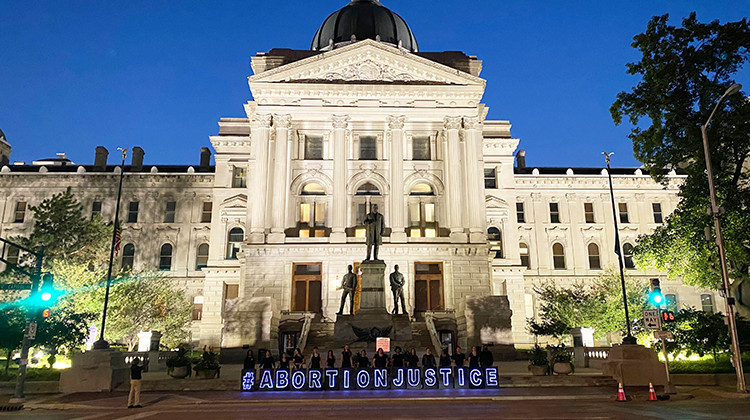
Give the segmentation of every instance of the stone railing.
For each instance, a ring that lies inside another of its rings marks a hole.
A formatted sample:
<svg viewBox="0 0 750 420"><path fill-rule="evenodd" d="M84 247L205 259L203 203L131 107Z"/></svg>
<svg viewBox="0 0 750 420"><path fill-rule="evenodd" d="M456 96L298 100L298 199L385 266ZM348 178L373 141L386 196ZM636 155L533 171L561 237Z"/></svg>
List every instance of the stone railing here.
<svg viewBox="0 0 750 420"><path fill-rule="evenodd" d="M311 329L312 321L316 315L313 313L305 313L304 316L304 323L303 323L298 342L297 347L301 349L306 352L307 350L305 349L310 329Z"/></svg>
<svg viewBox="0 0 750 420"><path fill-rule="evenodd" d="M607 360L611 347L584 347L583 358L584 363L583 367L599 369L601 368L603 362Z"/></svg>
<svg viewBox="0 0 750 420"><path fill-rule="evenodd" d="M432 354L439 355L442 350L442 344L438 333L435 324L435 319L439 319L441 314L444 315L449 311L428 311L424 313L425 324L427 329L430 335L431 341L434 349Z"/></svg>
<svg viewBox="0 0 750 420"><path fill-rule="evenodd" d="M171 357L173 352L169 351L160 351L140 352L135 351L131 352L122 352L125 364L129 366L136 357L140 359L142 365L148 363L144 370L146 372L157 372L166 370L166 360Z"/></svg>

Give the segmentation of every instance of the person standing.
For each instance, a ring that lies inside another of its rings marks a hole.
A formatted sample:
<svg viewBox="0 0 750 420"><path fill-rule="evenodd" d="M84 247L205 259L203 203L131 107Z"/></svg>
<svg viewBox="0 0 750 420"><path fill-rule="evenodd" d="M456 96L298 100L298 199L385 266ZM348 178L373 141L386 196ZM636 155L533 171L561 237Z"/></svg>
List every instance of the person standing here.
<svg viewBox="0 0 750 420"><path fill-rule="evenodd" d="M484 344L482 348L482 350L480 354L480 366L483 367L489 367L493 366L494 362L494 357L492 352L488 349L488 345Z"/></svg>
<svg viewBox="0 0 750 420"><path fill-rule="evenodd" d="M136 357L133 359L132 364L130 370L130 390L128 398L128 408L142 408L140 401L141 384L142 378L142 373L145 367L140 365L140 359Z"/></svg>
<svg viewBox="0 0 750 420"><path fill-rule="evenodd" d="M294 352L293 359L293 365L295 370L299 370L303 368L304 366L304 357L301 352L300 348L296 348Z"/></svg>
<svg viewBox="0 0 750 420"><path fill-rule="evenodd" d="M422 366L425 368L434 368L436 365L435 357L434 356L431 352L431 348L426 348L425 354L423 355L422 360Z"/></svg>
<svg viewBox="0 0 750 420"><path fill-rule="evenodd" d="M341 368L352 368L352 353L350 350L348 345L345 345L342 354Z"/></svg>
<svg viewBox="0 0 750 420"><path fill-rule="evenodd" d="M408 354L406 362L409 368L418 368L419 366L419 359L417 355L415 347L410 350L409 356Z"/></svg>
<svg viewBox="0 0 750 420"><path fill-rule="evenodd" d="M252 349L249 349L247 353L243 363L243 369L246 370L254 370L255 368L255 360Z"/></svg>
<svg viewBox="0 0 750 420"><path fill-rule="evenodd" d="M373 358L373 366L376 368L386 368L388 364L389 361L382 348L378 348L376 355Z"/></svg>
<svg viewBox="0 0 750 420"><path fill-rule="evenodd" d="M290 360L286 352L282 352L279 362L279 369L289 370L290 366Z"/></svg>
<svg viewBox="0 0 750 420"><path fill-rule="evenodd" d="M328 369L334 369L336 361L333 350L328 350L326 365Z"/></svg>
<svg viewBox="0 0 750 420"><path fill-rule="evenodd" d="M460 346L457 346L455 352L452 357L455 366L458 367L463 367L465 362L466 356L466 355L462 353L461 348Z"/></svg>
<svg viewBox="0 0 750 420"><path fill-rule="evenodd" d="M473 346L469 355L468 356L469 363L469 367L479 367L480 365L479 355L477 351L477 346Z"/></svg>
<svg viewBox="0 0 750 420"><path fill-rule="evenodd" d="M340 288L343 289L339 312L338 310L337 315L343 315L343 312L347 296L349 297L350 303L350 315L354 315L354 298L355 292L357 285L357 277L352 271L353 268L352 265L348 265L348 272L343 276L341 286Z"/></svg>
<svg viewBox="0 0 750 420"><path fill-rule="evenodd" d="M447 348L444 348L440 356L439 361L439 366L442 367L451 367L451 357L449 356Z"/></svg>
<svg viewBox="0 0 750 420"><path fill-rule="evenodd" d="M366 353L366 349L363 349L360 353L360 354L357 360L357 364L359 369L362 369L370 367L370 361Z"/></svg>
<svg viewBox="0 0 750 420"><path fill-rule="evenodd" d="M395 368L401 368L405 366L404 359L405 361L405 356L402 352L402 348L398 346L395 348L395 352L392 358L391 362L391 366Z"/></svg>
<svg viewBox="0 0 750 420"><path fill-rule="evenodd" d="M321 367L321 357L318 351L318 347L314 347L313 350L312 355L311 355L309 364L310 364L309 368L312 369L320 369Z"/></svg>
<svg viewBox="0 0 750 420"><path fill-rule="evenodd" d="M263 358L262 367L265 370L269 370L274 368L275 366L275 361L270 351L271 350L266 350L264 360Z"/></svg>

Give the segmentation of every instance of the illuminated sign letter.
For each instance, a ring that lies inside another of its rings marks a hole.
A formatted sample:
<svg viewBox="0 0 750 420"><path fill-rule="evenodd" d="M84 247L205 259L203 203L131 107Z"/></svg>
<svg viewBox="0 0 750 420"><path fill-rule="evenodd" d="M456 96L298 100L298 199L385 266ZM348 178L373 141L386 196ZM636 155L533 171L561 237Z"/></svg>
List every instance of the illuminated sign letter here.
<svg viewBox="0 0 750 420"><path fill-rule="evenodd" d="M485 371L486 377L486 386L489 387L498 387L498 372L497 367L487 367Z"/></svg>
<svg viewBox="0 0 750 420"><path fill-rule="evenodd" d="M261 380L260 382L259 389L263 390L264 389L272 390L274 388L272 372L271 370L264 370L262 374Z"/></svg>
<svg viewBox="0 0 750 420"><path fill-rule="evenodd" d="M405 383L404 372L405 369L401 368L397 368L392 371L394 373L393 375L392 382L393 388L401 388L403 387Z"/></svg>
<svg viewBox="0 0 750 420"><path fill-rule="evenodd" d="M432 388L436 387L437 383L437 376L436 378L437 373L435 368L427 368L425 369L424 370L424 382L425 388Z"/></svg>
<svg viewBox="0 0 750 420"><path fill-rule="evenodd" d="M455 379L456 383L456 388L465 388L466 386L465 370L466 369L458 367L460 368L456 368L456 377Z"/></svg>
<svg viewBox="0 0 750 420"><path fill-rule="evenodd" d="M416 368L409 368L408 371L408 377L407 381L409 388L416 388L420 387L421 381L421 379L420 370Z"/></svg>
<svg viewBox="0 0 750 420"><path fill-rule="evenodd" d="M343 372L343 388L345 389L349 389L350 387L350 377L351 371L348 369L344 369Z"/></svg>
<svg viewBox="0 0 750 420"><path fill-rule="evenodd" d="M252 390L255 383L255 373L253 370L249 370L244 373L242 380L242 390L244 391L248 391Z"/></svg>
<svg viewBox="0 0 750 420"><path fill-rule="evenodd" d="M451 383L452 368L448 367L444 367L439 369L439 371L441 378L441 387L444 388L449 388Z"/></svg>
<svg viewBox="0 0 750 420"><path fill-rule="evenodd" d="M285 389L289 387L289 371L283 369L279 369L277 370L276 371L276 389Z"/></svg>
<svg viewBox="0 0 750 420"><path fill-rule="evenodd" d="M370 375L369 371L365 370L360 370L357 374L356 379L357 382L357 386L361 389L366 389L369 387L371 378Z"/></svg>
<svg viewBox="0 0 750 420"><path fill-rule="evenodd" d="M317 370L310 370L308 373L308 385L309 389L322 389L321 377L322 377L321 371Z"/></svg>
<svg viewBox="0 0 750 420"><path fill-rule="evenodd" d="M387 388L388 386L387 373L387 369L379 369L374 369L374 384L375 388Z"/></svg>
<svg viewBox="0 0 750 420"><path fill-rule="evenodd" d="M331 389L337 389L338 387L336 380L336 379L338 375L338 370L332 369L326 369L325 373L328 379L328 388Z"/></svg>
<svg viewBox="0 0 750 420"><path fill-rule="evenodd" d="M480 369L476 368L469 370L469 379L471 387L473 387L477 388L482 386L482 373Z"/></svg>
<svg viewBox="0 0 750 420"><path fill-rule="evenodd" d="M299 371L295 371L292 373L292 377L291 379L292 385L296 390L300 390L304 388L305 383L305 379L306 379L304 371L301 371L297 370Z"/></svg>

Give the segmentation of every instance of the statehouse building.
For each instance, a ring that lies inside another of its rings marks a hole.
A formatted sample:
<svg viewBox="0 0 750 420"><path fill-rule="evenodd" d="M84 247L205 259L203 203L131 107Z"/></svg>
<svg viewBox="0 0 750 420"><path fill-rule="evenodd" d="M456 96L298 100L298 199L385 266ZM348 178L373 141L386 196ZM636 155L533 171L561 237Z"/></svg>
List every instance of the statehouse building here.
<svg viewBox="0 0 750 420"><path fill-rule="evenodd" d="M210 346L283 348L329 346L339 304L341 279L350 263L356 267L365 258L364 215L377 203L387 225L379 257L387 264L386 275L398 264L406 280L404 290L413 334L406 346L468 346L482 344L526 346L535 341L526 330L527 319L538 316L533 286L548 279L564 285L594 279L616 263L614 226L607 171L601 167L535 167L523 153L508 120L487 120L481 59L461 52L423 52L405 20L375 0L354 0L323 21L308 50L274 49L253 56L248 81L253 100L244 105L245 115L223 119L193 165L143 165L147 143L133 149L126 162L121 210L122 248L117 264L137 270L161 270L177 279L193 303L192 341ZM120 166L120 154L97 146L93 164L72 163L64 154L31 162L12 162L10 155L13 140L0 134L0 238L29 234L34 223L29 207L70 186L89 214L112 221ZM724 310L717 293L668 281L664 272L635 270L631 252L638 236L657 228L676 207L682 175L670 173L665 184L656 183L640 168L612 168L612 177L627 276L661 279L668 306L689 305L709 311ZM386 310L392 310L392 300L386 283Z"/></svg>

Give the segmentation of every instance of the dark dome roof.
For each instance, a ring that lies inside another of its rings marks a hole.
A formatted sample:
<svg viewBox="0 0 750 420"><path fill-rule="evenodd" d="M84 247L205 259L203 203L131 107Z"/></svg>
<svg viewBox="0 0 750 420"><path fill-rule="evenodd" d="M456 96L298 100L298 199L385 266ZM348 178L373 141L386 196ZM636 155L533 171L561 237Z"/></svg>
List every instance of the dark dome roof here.
<svg viewBox="0 0 750 420"><path fill-rule="evenodd" d="M397 45L401 42L401 47L412 52L417 52L418 48L416 40L409 27L400 16L386 8L377 0L352 0L348 5L330 15L323 23L314 37L311 48L313 50L327 50L332 39L334 46L349 43L353 35L358 40L370 39Z"/></svg>

